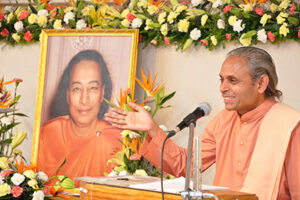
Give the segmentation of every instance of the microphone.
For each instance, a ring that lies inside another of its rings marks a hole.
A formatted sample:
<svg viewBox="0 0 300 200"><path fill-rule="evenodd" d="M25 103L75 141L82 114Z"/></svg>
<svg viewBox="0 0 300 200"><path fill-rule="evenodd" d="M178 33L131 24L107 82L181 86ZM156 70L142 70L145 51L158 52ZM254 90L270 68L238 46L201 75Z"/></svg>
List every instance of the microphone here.
<svg viewBox="0 0 300 200"><path fill-rule="evenodd" d="M209 103L205 102L201 103L200 103L196 109L191 113L186 116L177 126L176 129L169 132L168 137L172 137L174 135L178 132L187 127L191 124L190 123L196 122L201 117L209 115L209 114L211 111L211 107Z"/></svg>

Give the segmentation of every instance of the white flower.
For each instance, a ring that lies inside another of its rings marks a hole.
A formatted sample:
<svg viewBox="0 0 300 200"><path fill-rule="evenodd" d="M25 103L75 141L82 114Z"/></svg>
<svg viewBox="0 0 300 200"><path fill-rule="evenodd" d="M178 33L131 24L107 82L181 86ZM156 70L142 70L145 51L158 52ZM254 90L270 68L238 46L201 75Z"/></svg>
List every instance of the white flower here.
<svg viewBox="0 0 300 200"><path fill-rule="evenodd" d="M169 131L168 130L166 126L164 125L159 125L159 128L163 130L165 132Z"/></svg>
<svg viewBox="0 0 300 200"><path fill-rule="evenodd" d="M39 191L35 191L33 194L33 196L32 200L43 200L44 198L44 194L40 189Z"/></svg>
<svg viewBox="0 0 300 200"><path fill-rule="evenodd" d="M36 173L32 170L27 170L22 174L31 179L37 178L36 177Z"/></svg>
<svg viewBox="0 0 300 200"><path fill-rule="evenodd" d="M201 36L201 31L196 28L194 28L190 33L190 38L193 40L198 40Z"/></svg>
<svg viewBox="0 0 300 200"><path fill-rule="evenodd" d="M47 17L49 14L47 10L46 9L42 9L38 11L38 15L39 17L43 16Z"/></svg>
<svg viewBox="0 0 300 200"><path fill-rule="evenodd" d="M119 176L123 176L128 175L128 172L125 170L121 170L123 171L119 172Z"/></svg>
<svg viewBox="0 0 300 200"><path fill-rule="evenodd" d="M125 17L125 19L121 21L121 23L124 27L128 28L130 25L130 21L128 21Z"/></svg>
<svg viewBox="0 0 300 200"><path fill-rule="evenodd" d="M2 177L0 175L0 185L4 184L6 182L4 182Z"/></svg>
<svg viewBox="0 0 300 200"><path fill-rule="evenodd" d="M221 19L220 18L217 22L217 25L219 29L225 29L225 22Z"/></svg>
<svg viewBox="0 0 300 200"><path fill-rule="evenodd" d="M242 20L240 19L236 21L233 25L233 30L239 33L244 30L245 26L245 24L242 24Z"/></svg>
<svg viewBox="0 0 300 200"><path fill-rule="evenodd" d="M223 5L223 4L222 0L217 0L213 3L212 8L216 8Z"/></svg>
<svg viewBox="0 0 300 200"><path fill-rule="evenodd" d="M12 6L5 6L2 11L3 13L7 12L11 13L14 12L15 8Z"/></svg>
<svg viewBox="0 0 300 200"><path fill-rule="evenodd" d="M66 24L69 24L69 20L74 20L74 16L75 18L74 13L70 12L69 12L64 15L64 19L63 19Z"/></svg>
<svg viewBox="0 0 300 200"><path fill-rule="evenodd" d="M21 21L19 21L15 23L14 26L15 30L18 32L22 32L24 28L23 26L23 22Z"/></svg>
<svg viewBox="0 0 300 200"><path fill-rule="evenodd" d="M81 19L77 21L76 25L76 29L82 29L86 28L87 24L86 24L85 20Z"/></svg>
<svg viewBox="0 0 300 200"><path fill-rule="evenodd" d="M260 42L266 43L267 39L267 35L266 34L265 29L262 29L258 31L257 34L257 40L262 41Z"/></svg>
<svg viewBox="0 0 300 200"><path fill-rule="evenodd" d="M1 123L1 124L6 125L8 125L12 123L12 119L8 117L4 117L0 119ZM0 25L0 27L1 27L1 26Z"/></svg>
<svg viewBox="0 0 300 200"><path fill-rule="evenodd" d="M108 175L109 177L113 176L117 176L119 174L115 171L111 171Z"/></svg>
<svg viewBox="0 0 300 200"><path fill-rule="evenodd" d="M14 185L19 185L25 180L25 176L19 173L16 173L12 176L11 181L12 181Z"/></svg>
<svg viewBox="0 0 300 200"><path fill-rule="evenodd" d="M135 18L132 22L131 27L134 28L138 28L142 25L143 21L141 19L137 18Z"/></svg>
<svg viewBox="0 0 300 200"><path fill-rule="evenodd" d="M191 0L191 2L192 6L196 7L197 6L203 2L203 0Z"/></svg>
<svg viewBox="0 0 300 200"><path fill-rule="evenodd" d="M43 172L41 171L37 173L37 178L42 181L44 182L48 180L48 176Z"/></svg>

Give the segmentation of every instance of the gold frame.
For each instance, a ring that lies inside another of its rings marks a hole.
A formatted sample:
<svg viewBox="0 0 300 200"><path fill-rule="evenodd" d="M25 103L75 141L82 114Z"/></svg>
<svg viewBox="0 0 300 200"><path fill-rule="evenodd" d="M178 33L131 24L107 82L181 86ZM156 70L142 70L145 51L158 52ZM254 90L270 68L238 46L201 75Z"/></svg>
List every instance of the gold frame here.
<svg viewBox="0 0 300 200"><path fill-rule="evenodd" d="M34 124L33 135L32 147L31 160L31 164L35 165L37 164L37 160L39 144L39 136L41 124L42 109L43 101L44 89L45 75L47 56L48 42L48 38L53 36L66 37L73 37L71 36L80 37L116 37L131 37L130 58L130 62L127 88L131 88L132 94L134 94L135 79L136 73L136 69L138 46L138 35L139 37L138 29L122 29L94 30L65 30L43 29L40 36L41 46L40 63L38 83L37 93L36 100L36 107Z"/></svg>

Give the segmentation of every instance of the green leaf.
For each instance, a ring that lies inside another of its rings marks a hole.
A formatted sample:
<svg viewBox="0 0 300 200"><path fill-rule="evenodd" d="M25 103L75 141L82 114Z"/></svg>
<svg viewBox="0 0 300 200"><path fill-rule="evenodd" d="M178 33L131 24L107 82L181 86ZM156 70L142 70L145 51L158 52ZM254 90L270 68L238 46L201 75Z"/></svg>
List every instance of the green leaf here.
<svg viewBox="0 0 300 200"><path fill-rule="evenodd" d="M32 12L32 13L37 14L37 10L33 7L31 3L30 2L29 6Z"/></svg>
<svg viewBox="0 0 300 200"><path fill-rule="evenodd" d="M176 92L173 92L169 94L162 99L160 105L164 105L163 104L174 96Z"/></svg>
<svg viewBox="0 0 300 200"><path fill-rule="evenodd" d="M189 39L186 40L183 46L182 50L184 51L190 47L192 45L193 41L190 37Z"/></svg>
<svg viewBox="0 0 300 200"><path fill-rule="evenodd" d="M287 18L289 22L290 23L296 26L299 24L299 19L295 17L291 17L291 16Z"/></svg>
<svg viewBox="0 0 300 200"><path fill-rule="evenodd" d="M77 7L77 16L80 16L81 14L82 8L83 10L84 4L82 3L85 3L81 0L80 0Z"/></svg>
<svg viewBox="0 0 300 200"><path fill-rule="evenodd" d="M42 3L44 4L40 4L38 7L38 11L39 10L45 9L46 5L46 3Z"/></svg>
<svg viewBox="0 0 300 200"><path fill-rule="evenodd" d="M239 10L231 10L230 13L234 14L232 15L236 15L240 14L241 11Z"/></svg>
<svg viewBox="0 0 300 200"><path fill-rule="evenodd" d="M242 38L242 39L246 39L251 37L257 34L257 31L255 30L250 30L252 31L248 31Z"/></svg>
<svg viewBox="0 0 300 200"><path fill-rule="evenodd" d="M66 157L59 167L55 174L56 176L58 174L61 168L66 162Z"/></svg>

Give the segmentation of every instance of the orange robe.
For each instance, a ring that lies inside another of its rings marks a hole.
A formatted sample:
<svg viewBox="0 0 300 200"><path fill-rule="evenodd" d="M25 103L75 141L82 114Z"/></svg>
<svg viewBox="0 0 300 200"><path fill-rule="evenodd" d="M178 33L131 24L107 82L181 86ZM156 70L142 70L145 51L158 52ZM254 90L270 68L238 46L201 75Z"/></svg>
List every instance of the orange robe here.
<svg viewBox="0 0 300 200"><path fill-rule="evenodd" d="M221 186L226 186L234 190L239 191L242 187L247 174L251 159L255 146L260 126L263 120L265 115L276 102L269 99L255 109L245 114L241 117L234 111L230 111L224 110L209 122L201 136L202 138L202 167L204 171L213 164L216 163L216 172L214 180L214 185ZM300 200L300 124L298 124L292 134L285 158L279 186L279 190L277 198L281 200L294 199ZM164 171L179 176L185 176L185 171L187 155L186 149L178 146L171 140L166 141L164 156ZM166 136L161 130L152 138L148 137L141 150L142 154L151 162L158 167L160 167L160 159L162 142ZM272 162L271 164L265 167L272 167Z"/></svg>
<svg viewBox="0 0 300 200"><path fill-rule="evenodd" d="M109 159L113 157L112 153L114 148L122 148L121 140L122 142L121 133L120 135L121 130L112 126L108 123L102 120L97 121L97 130L100 134L92 134L86 137L82 137L75 135L72 131L70 124L70 116L62 116L45 123L41 129L39 143L38 159L37 163L39 171L44 171L49 177L54 176L59 167L66 158L66 162L60 170L58 174L61 175L67 175L71 178L86 176L103 176L104 172L110 172L114 166L106 164ZM78 183L76 183L77 187Z"/></svg>

